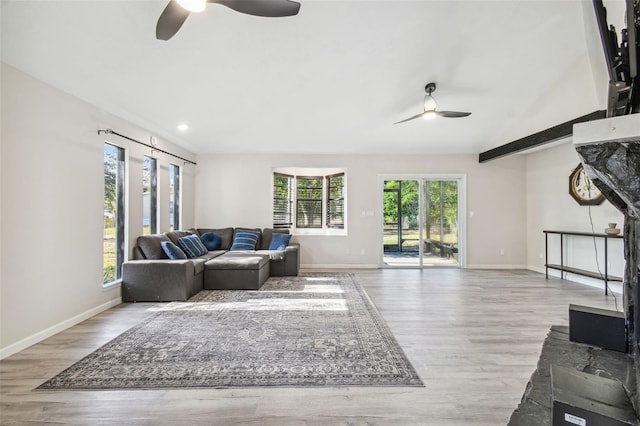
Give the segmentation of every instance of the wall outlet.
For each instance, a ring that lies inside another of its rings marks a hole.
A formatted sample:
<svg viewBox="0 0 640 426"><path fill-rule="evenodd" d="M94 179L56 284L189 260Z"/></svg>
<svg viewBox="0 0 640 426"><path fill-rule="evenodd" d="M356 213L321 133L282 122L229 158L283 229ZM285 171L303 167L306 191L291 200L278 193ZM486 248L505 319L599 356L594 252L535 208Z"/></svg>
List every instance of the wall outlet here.
<svg viewBox="0 0 640 426"><path fill-rule="evenodd" d="M500 251L500 255L504 255L505 254L505 250L501 248Z"/></svg>
<svg viewBox="0 0 640 426"><path fill-rule="evenodd" d="M365 249L361 249L361 255L364 255L365 253Z"/></svg>

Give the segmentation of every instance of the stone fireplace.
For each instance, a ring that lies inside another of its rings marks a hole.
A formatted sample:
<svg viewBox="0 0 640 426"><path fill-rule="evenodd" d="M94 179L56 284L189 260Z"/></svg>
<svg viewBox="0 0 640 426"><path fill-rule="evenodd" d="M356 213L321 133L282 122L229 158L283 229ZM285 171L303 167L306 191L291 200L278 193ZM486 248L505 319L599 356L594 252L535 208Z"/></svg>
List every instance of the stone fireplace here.
<svg viewBox="0 0 640 426"><path fill-rule="evenodd" d="M640 114L631 114L573 125L573 143L590 178L612 204L624 214L624 246L625 266L623 286L624 309L628 334L627 338L629 351L635 367L635 388L632 397L636 410L640 407L640 292L639 281L640 259Z"/></svg>
<svg viewBox="0 0 640 426"><path fill-rule="evenodd" d="M573 143L589 176L610 202L624 214L624 247L625 267L623 283L624 317L616 316L626 323L628 353L618 352L571 341L568 326L553 326L545 340L537 367L532 375L518 408L512 414L509 425L532 425L541 426L561 424L579 424L588 425L603 424L640 425L640 292L639 279L640 255L640 114L633 114L576 124L573 128ZM604 327L602 322L598 322L598 328Z"/></svg>

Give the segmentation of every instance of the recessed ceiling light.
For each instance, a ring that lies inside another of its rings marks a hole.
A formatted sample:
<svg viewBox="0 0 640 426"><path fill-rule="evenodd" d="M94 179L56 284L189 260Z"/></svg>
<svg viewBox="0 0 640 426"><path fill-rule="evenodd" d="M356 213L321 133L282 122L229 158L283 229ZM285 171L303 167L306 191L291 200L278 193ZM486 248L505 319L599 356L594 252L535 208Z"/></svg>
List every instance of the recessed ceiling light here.
<svg viewBox="0 0 640 426"><path fill-rule="evenodd" d="M179 124L177 127L178 130L182 131L186 131L190 128L189 127L188 125L183 123L184 124Z"/></svg>

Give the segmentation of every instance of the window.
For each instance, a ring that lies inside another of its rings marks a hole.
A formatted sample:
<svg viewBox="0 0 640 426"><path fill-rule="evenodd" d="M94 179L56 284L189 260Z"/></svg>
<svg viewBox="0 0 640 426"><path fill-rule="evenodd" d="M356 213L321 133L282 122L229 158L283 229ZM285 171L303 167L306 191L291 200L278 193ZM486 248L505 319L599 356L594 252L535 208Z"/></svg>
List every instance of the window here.
<svg viewBox="0 0 640 426"><path fill-rule="evenodd" d="M169 210L169 226L171 232L180 228L180 167L176 165L170 164L169 167L169 199L170 203Z"/></svg>
<svg viewBox="0 0 640 426"><path fill-rule="evenodd" d="M322 228L323 183L324 177L297 177L296 222L296 228Z"/></svg>
<svg viewBox="0 0 640 426"><path fill-rule="evenodd" d="M124 260L125 218L124 195L125 170L124 149L108 144L104 144L104 205L103 226L103 283L108 284L121 278L121 267Z"/></svg>
<svg viewBox="0 0 640 426"><path fill-rule="evenodd" d="M157 233L157 159L145 156L143 162L143 235L153 234Z"/></svg>
<svg viewBox="0 0 640 426"><path fill-rule="evenodd" d="M293 176L276 173L274 173L274 188L273 211L273 224L274 228L290 228L293 224L293 211L292 207L293 201Z"/></svg>
<svg viewBox="0 0 640 426"><path fill-rule="evenodd" d="M327 177L327 208L326 223L328 228L335 228L344 229L344 206L345 202L344 197L344 174L338 174Z"/></svg>
<svg viewBox="0 0 640 426"><path fill-rule="evenodd" d="M345 222L346 201L345 192L345 172L334 173L340 169L301 169L288 168L275 171L273 177L273 228L287 228L298 229L301 233L305 229L314 234L316 229L322 233L328 233L328 229L345 230Z"/></svg>

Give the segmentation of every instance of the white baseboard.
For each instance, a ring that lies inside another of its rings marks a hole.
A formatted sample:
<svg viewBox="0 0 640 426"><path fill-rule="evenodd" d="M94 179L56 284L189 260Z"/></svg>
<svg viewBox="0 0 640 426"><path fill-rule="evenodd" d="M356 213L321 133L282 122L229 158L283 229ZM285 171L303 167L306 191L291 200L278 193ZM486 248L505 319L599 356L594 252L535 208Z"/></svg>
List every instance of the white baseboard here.
<svg viewBox="0 0 640 426"><path fill-rule="evenodd" d="M527 265L471 265L467 264L464 268L465 269L483 269L488 270L492 269L499 270L510 270L527 269Z"/></svg>
<svg viewBox="0 0 640 426"><path fill-rule="evenodd" d="M601 289L604 293L604 281L570 273L565 272L564 277L565 280ZM609 281L608 284L609 290L617 294L622 294L622 283ZM545 274L545 267L529 266L526 269L543 274ZM548 273L550 277L561 278L561 271L549 269Z"/></svg>
<svg viewBox="0 0 640 426"><path fill-rule="evenodd" d="M379 269L379 266L376 264L301 264L299 269Z"/></svg>
<svg viewBox="0 0 640 426"><path fill-rule="evenodd" d="M19 341L4 348L0 349L0 360L8 357L50 337L71 327L98 314L122 303L121 297L118 297L98 306L66 320Z"/></svg>
<svg viewBox="0 0 640 426"><path fill-rule="evenodd" d="M299 269L382 269L380 265L376 264L301 264ZM498 270L502 269L512 270L523 269L525 270L529 268L524 265L467 265L462 268L465 269L494 269Z"/></svg>
<svg viewBox="0 0 640 426"><path fill-rule="evenodd" d="M531 266L527 266L526 270L527 269L531 271L536 272L543 274L545 274L545 268L543 267ZM551 270L548 272L552 272Z"/></svg>

